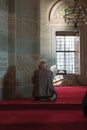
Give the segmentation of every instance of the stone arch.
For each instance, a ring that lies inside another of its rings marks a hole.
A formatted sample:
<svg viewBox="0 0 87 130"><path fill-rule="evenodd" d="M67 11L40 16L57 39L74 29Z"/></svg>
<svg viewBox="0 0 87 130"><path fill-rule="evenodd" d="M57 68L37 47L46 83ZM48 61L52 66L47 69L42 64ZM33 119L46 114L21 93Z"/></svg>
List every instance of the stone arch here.
<svg viewBox="0 0 87 130"><path fill-rule="evenodd" d="M48 15L48 19L50 22L50 15L52 10L56 4L60 1L62 0L56 0L58 1L54 1L51 3Z"/></svg>
<svg viewBox="0 0 87 130"><path fill-rule="evenodd" d="M64 19L63 16L65 12L64 11L67 6L72 6L73 4L73 0L57 0L51 7L49 11L49 15L48 16L49 22L54 23L59 22L57 23L62 23L60 22L64 23Z"/></svg>

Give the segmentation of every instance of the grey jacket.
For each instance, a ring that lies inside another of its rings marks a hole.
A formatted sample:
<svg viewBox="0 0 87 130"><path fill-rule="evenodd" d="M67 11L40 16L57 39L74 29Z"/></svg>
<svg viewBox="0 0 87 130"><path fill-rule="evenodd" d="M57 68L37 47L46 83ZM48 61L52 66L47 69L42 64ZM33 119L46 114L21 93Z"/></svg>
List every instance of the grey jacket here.
<svg viewBox="0 0 87 130"><path fill-rule="evenodd" d="M35 71L32 79L33 83L33 97L39 97L48 96L52 96L50 95L54 92L52 91L55 91L53 84L52 80L53 82L53 72L49 70L42 70L38 69L36 70Z"/></svg>

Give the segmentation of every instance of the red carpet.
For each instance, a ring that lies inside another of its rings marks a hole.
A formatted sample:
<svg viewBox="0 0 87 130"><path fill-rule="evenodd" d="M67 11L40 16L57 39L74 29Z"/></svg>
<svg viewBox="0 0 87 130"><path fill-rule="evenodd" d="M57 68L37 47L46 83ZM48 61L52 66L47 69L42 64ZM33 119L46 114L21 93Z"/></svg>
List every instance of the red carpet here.
<svg viewBox="0 0 87 130"><path fill-rule="evenodd" d="M84 98L85 93L87 90L87 86L55 86L56 91L58 95L58 98L54 103L59 103L64 104L62 103L67 104L81 104L82 102L83 96ZM22 99L15 100L11 100L5 101L7 100L2 101L1 99L0 104L26 104L29 103L27 104L31 103L29 104L35 103L39 103L35 101L31 98L24 98ZM48 101L46 102L45 100L45 103L53 103L53 102ZM38 101L41 102L43 101Z"/></svg>
<svg viewBox="0 0 87 130"><path fill-rule="evenodd" d="M58 94L58 99L54 102L48 101L50 102L44 101L43 102L41 101L37 102L31 99L27 98L18 100L8 101L0 101L0 130L6 130L4 129L11 130L45 130L43 129L48 130L74 130L86 130L87 128L87 118L85 117L84 116L81 107L82 100L86 91L87 91L87 87L85 86L71 86L67 87L63 86L57 87L57 86L55 87Z"/></svg>
<svg viewBox="0 0 87 130"><path fill-rule="evenodd" d="M56 91L58 95L58 96L57 100L52 102L53 101L38 101L38 102L34 100L31 98L27 98L15 100L8 100L0 101L0 110L25 110L23 109L30 110L37 110L35 109L39 110L44 109L42 110L47 109L45 110L50 109L52 110L57 109L75 109L73 108L77 109L75 108L79 109L78 108L82 109L81 108L82 101L86 91L87 91L87 87L85 86L66 86L68 87L64 86L55 86Z"/></svg>
<svg viewBox="0 0 87 130"><path fill-rule="evenodd" d="M85 127L85 124L87 129L87 118L84 118L82 111L80 110L73 111L69 110L70 111L65 110L63 111L59 110L53 111L54 110L50 111L51 110L46 111L42 110L43 111L34 111L30 110L32 111L26 110L28 111L1 111L0 114L0 127L5 128L5 127L9 128L9 127L13 129L14 130L19 130L19 127L22 130L27 130L27 127L31 130L31 129L44 130L44 127L49 128L52 130L53 127L54 129L55 130L60 130L64 129L63 127L67 128L68 127L73 128L75 129L75 127L80 128L78 129L81 130L81 126ZM22 126L24 125L25 127ZM48 130L47 128L46 130ZM82 130L84 130L83 128ZM14 129L15 128L17 129ZM79 130L77 129L76 129L77 130Z"/></svg>
<svg viewBox="0 0 87 130"><path fill-rule="evenodd" d="M81 104L86 91L87 91L87 86L59 86L61 87L55 86L56 90L58 93L58 97L57 101L58 103L62 103L67 104L65 103L76 104L74 103L78 104Z"/></svg>

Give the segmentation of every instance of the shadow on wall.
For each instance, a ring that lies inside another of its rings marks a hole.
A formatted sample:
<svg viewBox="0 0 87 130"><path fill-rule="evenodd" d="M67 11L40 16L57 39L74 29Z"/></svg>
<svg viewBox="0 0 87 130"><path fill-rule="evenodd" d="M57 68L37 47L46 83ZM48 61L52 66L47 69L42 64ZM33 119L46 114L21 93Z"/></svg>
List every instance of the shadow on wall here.
<svg viewBox="0 0 87 130"><path fill-rule="evenodd" d="M10 65L12 66L9 66L5 75L3 79L2 86L2 100L4 100L15 99L16 97L16 69L15 65Z"/></svg>

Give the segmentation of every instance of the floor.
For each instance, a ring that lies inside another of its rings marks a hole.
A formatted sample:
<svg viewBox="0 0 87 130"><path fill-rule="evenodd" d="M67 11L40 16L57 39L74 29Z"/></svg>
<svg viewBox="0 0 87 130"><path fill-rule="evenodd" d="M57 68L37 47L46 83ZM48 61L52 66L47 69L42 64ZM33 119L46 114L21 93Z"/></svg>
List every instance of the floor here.
<svg viewBox="0 0 87 130"><path fill-rule="evenodd" d="M53 102L45 102L47 101L39 102L33 101L31 98L31 100L28 98L18 100L10 101L0 101L0 130L6 130L4 129L11 130L67 130L86 130L87 128L87 117L84 116L81 105L82 105L82 101L85 93L87 91L87 87L85 86L73 87L69 86L67 87L61 86L63 87L57 87L56 85L56 90L58 93L58 97L57 101Z"/></svg>

